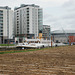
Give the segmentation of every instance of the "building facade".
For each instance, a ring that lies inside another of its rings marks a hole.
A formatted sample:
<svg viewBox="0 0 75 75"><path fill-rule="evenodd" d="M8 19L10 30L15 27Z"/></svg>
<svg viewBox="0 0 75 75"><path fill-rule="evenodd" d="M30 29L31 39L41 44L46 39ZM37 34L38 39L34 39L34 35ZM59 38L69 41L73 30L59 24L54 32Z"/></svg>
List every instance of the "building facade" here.
<svg viewBox="0 0 75 75"><path fill-rule="evenodd" d="M11 39L13 34L13 11L11 10L12 9L7 6L3 7L0 7L0 43L6 43L7 39Z"/></svg>
<svg viewBox="0 0 75 75"><path fill-rule="evenodd" d="M42 18L43 20L43 15L42 8L39 7L39 6L32 4L33 5L28 5L22 4L21 6L14 9L14 34L17 35L25 35L23 36L28 35L26 38L30 38L33 34L35 39L37 37L38 37L40 29L41 31L42 29L43 22Z"/></svg>
<svg viewBox="0 0 75 75"><path fill-rule="evenodd" d="M51 32L50 27L50 25L43 25L43 29L42 34L43 38L46 39L50 40L51 34L50 30Z"/></svg>
<svg viewBox="0 0 75 75"><path fill-rule="evenodd" d="M57 43L64 43L75 42L75 30L63 30L65 31L61 30L56 30L51 32L52 34L53 41Z"/></svg>

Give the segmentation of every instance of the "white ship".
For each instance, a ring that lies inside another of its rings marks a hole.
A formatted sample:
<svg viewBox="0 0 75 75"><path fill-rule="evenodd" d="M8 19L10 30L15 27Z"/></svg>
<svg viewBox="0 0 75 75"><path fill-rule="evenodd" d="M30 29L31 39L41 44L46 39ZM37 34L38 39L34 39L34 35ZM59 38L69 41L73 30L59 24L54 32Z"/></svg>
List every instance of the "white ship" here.
<svg viewBox="0 0 75 75"><path fill-rule="evenodd" d="M23 49L28 48L37 48L48 47L50 45L47 43L47 39L45 42L43 39L43 41L39 39L26 39L26 42L22 43L18 43L17 48L25 48Z"/></svg>
<svg viewBox="0 0 75 75"><path fill-rule="evenodd" d="M26 39L26 42L22 43L18 43L17 48L23 48L21 49L30 48L38 48L51 47L51 40L46 40L34 39ZM52 46L63 46L67 44L59 43L54 43L52 40Z"/></svg>

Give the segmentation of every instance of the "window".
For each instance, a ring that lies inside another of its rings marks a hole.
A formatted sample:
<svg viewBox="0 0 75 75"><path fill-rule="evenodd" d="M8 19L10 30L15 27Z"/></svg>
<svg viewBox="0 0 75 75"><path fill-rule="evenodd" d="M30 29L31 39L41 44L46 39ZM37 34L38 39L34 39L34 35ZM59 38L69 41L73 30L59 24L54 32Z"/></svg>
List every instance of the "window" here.
<svg viewBox="0 0 75 75"><path fill-rule="evenodd" d="M17 12L19 12L18 10Z"/></svg>
<svg viewBox="0 0 75 75"><path fill-rule="evenodd" d="M3 20L0 20L0 22L3 22Z"/></svg>
<svg viewBox="0 0 75 75"><path fill-rule="evenodd" d="M3 30L0 30L0 32L3 32Z"/></svg>
<svg viewBox="0 0 75 75"><path fill-rule="evenodd" d="M19 21L16 22L19 23Z"/></svg>
<svg viewBox="0 0 75 75"><path fill-rule="evenodd" d="M27 18L29 18L28 15Z"/></svg>
<svg viewBox="0 0 75 75"><path fill-rule="evenodd" d="M29 21L29 19L26 20Z"/></svg>
<svg viewBox="0 0 75 75"><path fill-rule="evenodd" d="M1 11L0 9L0 13L3 13L2 9Z"/></svg>
<svg viewBox="0 0 75 75"><path fill-rule="evenodd" d="M0 34L3 35L3 33Z"/></svg>
<svg viewBox="0 0 75 75"><path fill-rule="evenodd" d="M29 10L29 8L26 9Z"/></svg>
<svg viewBox="0 0 75 75"><path fill-rule="evenodd" d="M3 16L3 14L0 14L0 16Z"/></svg>
<svg viewBox="0 0 75 75"><path fill-rule="evenodd" d="M3 19L3 17L0 17L0 19Z"/></svg>
<svg viewBox="0 0 75 75"><path fill-rule="evenodd" d="M29 24L29 22L26 23Z"/></svg>
<svg viewBox="0 0 75 75"><path fill-rule="evenodd" d="M2 24L0 24L0 25L4 25Z"/></svg>
<svg viewBox="0 0 75 75"><path fill-rule="evenodd" d="M2 27L0 27L0 28L4 28Z"/></svg>
<svg viewBox="0 0 75 75"><path fill-rule="evenodd" d="M29 30L29 28L26 29Z"/></svg>
<svg viewBox="0 0 75 75"><path fill-rule="evenodd" d="M26 26L29 27L29 25Z"/></svg>
<svg viewBox="0 0 75 75"><path fill-rule="evenodd" d="M26 32L29 33L29 31Z"/></svg>
<svg viewBox="0 0 75 75"><path fill-rule="evenodd" d="M27 13L29 13L29 10L27 10Z"/></svg>

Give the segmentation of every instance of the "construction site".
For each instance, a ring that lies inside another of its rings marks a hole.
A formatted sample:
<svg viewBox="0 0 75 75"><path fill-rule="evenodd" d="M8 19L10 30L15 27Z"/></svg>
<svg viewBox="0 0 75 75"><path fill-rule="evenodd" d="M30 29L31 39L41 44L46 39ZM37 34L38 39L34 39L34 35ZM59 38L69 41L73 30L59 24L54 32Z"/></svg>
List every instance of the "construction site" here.
<svg viewBox="0 0 75 75"><path fill-rule="evenodd" d="M15 53L10 53L4 54L0 54L0 75L75 75L75 45L71 45L73 46L68 46L54 47L44 48L39 50L39 49L36 51L23 52L17 53L19 52Z"/></svg>

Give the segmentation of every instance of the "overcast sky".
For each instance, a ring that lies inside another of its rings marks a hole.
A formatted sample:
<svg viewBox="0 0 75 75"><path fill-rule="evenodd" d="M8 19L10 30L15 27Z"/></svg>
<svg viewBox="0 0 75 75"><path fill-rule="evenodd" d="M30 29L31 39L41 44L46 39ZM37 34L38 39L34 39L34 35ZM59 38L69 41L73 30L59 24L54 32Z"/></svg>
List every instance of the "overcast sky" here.
<svg viewBox="0 0 75 75"><path fill-rule="evenodd" d="M51 26L51 30L58 30L63 28L64 29L68 29L75 30L75 0L7 0L3 1L5 0L0 0L0 6L8 6L12 8L13 10L15 6L16 7L17 7L21 5L22 4L34 4L39 5L42 9L43 7L43 24L46 25L50 25Z"/></svg>

